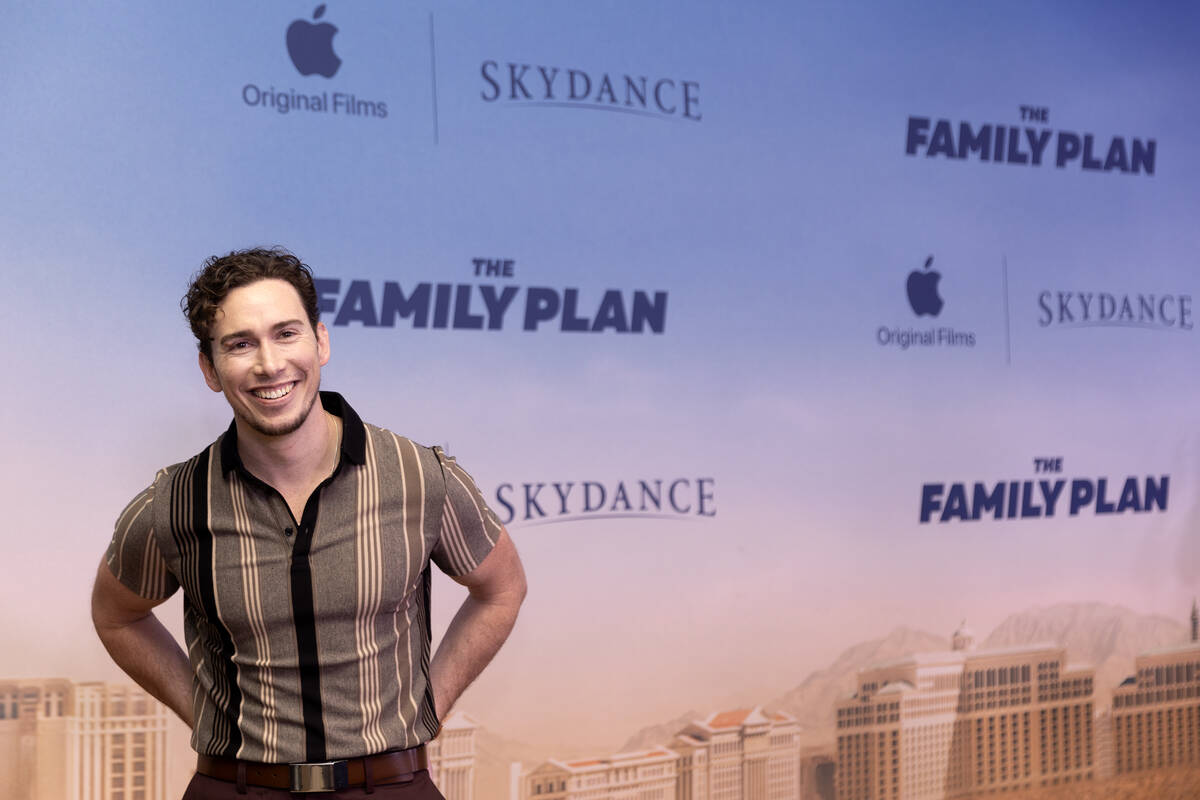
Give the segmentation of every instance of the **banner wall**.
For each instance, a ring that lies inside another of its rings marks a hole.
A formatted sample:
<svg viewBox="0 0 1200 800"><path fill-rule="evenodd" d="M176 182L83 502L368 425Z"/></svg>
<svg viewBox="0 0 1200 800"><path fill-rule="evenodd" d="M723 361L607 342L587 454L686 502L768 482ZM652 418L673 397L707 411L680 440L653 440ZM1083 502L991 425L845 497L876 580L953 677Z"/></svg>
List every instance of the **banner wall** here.
<svg viewBox="0 0 1200 800"><path fill-rule="evenodd" d="M1150 727L1128 736L1113 696L1124 679L1187 731L1200 726L1200 656L1187 620L1200 586L1197 324L1197 12L1189 6L742 3L295 3L17 3L0 35L5 314L4 479L7 578L0 582L0 706L10 690L14 709L0 725L6 770L26 770L14 715L24 686L124 681L94 637L87 612L91 580L119 510L165 466L196 454L229 424L229 406L204 386L178 304L190 274L210 255L252 245L284 245L313 267L333 348L323 386L343 393L365 419L456 455L508 527L528 570L530 594L511 642L460 702L458 723L472 734L468 780L481 800L645 783L646 797L858 797L878 777L877 796L946 797L998 787L1027 792L1077 781L1151 781L1200 758L1200 739L1159 747ZM1037 714L1087 721L1074 767L982 767L933 733L936 780L908 762L894 786L872 772L855 720L890 687L898 722L872 721L871 736L924 730L913 709L953 685L946 725L986 719L968 696L976 671L1049 687L1078 679L1079 711L1030 698L1035 721L1005 734L1057 763L1056 746ZM144 798L177 795L191 768L178 726L166 721L169 776ZM438 575L433 623L443 631L463 591ZM44 777L22 782L27 797L67 797L84 789ZM778 737L760 786L749 743L766 730ZM737 742L736 780L720 773L720 737ZM1153 757L1122 767L1134 740ZM160 612L180 632L177 598Z"/></svg>

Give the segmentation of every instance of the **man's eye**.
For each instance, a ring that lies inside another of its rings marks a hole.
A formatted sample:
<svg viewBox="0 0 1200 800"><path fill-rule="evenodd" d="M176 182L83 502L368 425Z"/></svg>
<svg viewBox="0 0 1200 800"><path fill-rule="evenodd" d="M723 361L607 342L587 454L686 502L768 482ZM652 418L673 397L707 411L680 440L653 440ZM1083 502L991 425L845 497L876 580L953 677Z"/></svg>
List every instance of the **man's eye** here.
<svg viewBox="0 0 1200 800"><path fill-rule="evenodd" d="M293 330L285 330L280 333L281 338L291 338L299 334Z"/></svg>

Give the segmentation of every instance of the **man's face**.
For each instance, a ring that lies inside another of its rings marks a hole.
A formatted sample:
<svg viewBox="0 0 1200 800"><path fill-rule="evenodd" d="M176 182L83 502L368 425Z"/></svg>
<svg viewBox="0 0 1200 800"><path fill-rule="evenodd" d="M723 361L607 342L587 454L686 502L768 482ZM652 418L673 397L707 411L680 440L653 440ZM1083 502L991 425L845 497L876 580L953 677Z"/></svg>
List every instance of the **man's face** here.
<svg viewBox="0 0 1200 800"><path fill-rule="evenodd" d="M207 385L214 391L223 392L240 423L265 436L281 436L294 432L306 421L318 397L321 368L329 359L328 331L321 322L313 330L297 292L288 282L277 279L264 279L231 291L220 305L210 330L212 341L212 360L201 353L199 360Z"/></svg>

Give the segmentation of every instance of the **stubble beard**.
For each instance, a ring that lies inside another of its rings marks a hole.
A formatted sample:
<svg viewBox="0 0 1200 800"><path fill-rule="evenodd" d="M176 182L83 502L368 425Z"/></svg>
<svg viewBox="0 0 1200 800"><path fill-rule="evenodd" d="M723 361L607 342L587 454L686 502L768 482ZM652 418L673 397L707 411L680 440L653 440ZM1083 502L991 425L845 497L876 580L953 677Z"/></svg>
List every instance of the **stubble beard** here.
<svg viewBox="0 0 1200 800"><path fill-rule="evenodd" d="M288 435L296 431L306 422L314 407L319 396L319 385L318 391L314 392L301 412L293 420L286 420L273 424L268 424L251 414L246 413L238 414L251 430L262 435L275 437Z"/></svg>

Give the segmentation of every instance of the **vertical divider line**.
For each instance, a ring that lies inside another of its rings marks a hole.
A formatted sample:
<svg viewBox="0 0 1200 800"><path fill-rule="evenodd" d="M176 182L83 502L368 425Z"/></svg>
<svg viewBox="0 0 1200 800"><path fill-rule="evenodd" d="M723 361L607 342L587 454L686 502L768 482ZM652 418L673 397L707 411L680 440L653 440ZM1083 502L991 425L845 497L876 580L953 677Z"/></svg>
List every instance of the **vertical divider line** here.
<svg viewBox="0 0 1200 800"><path fill-rule="evenodd" d="M436 74L436 56L433 12L429 12L429 20L432 94L433 128L435 146L439 143L438 96Z"/></svg>
<svg viewBox="0 0 1200 800"><path fill-rule="evenodd" d="M1006 351L1006 365L1011 366L1011 338L1010 325L1009 292L1007 261L1006 256L1002 255L1003 300L1004 306Z"/></svg>

